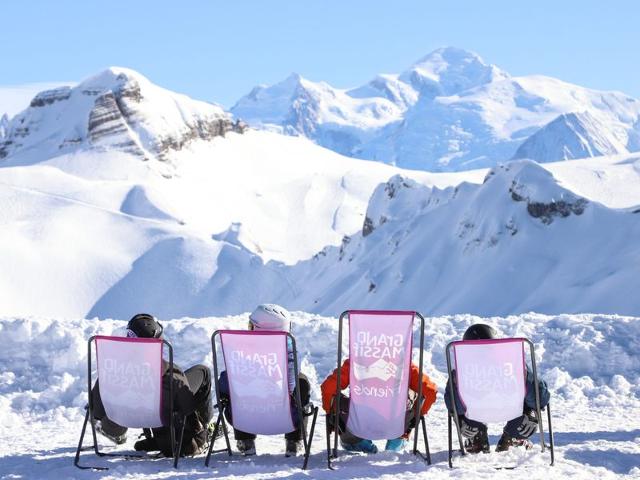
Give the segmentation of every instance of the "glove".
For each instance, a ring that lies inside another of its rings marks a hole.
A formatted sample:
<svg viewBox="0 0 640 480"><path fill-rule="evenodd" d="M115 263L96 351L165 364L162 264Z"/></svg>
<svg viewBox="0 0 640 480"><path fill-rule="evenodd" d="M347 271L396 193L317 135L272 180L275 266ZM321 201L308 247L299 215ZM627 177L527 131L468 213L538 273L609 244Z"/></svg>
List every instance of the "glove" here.
<svg viewBox="0 0 640 480"><path fill-rule="evenodd" d="M520 436L524 438L528 438L536 432L538 424L534 412L527 412L522 416L522 420L520 424L517 428L517 431Z"/></svg>
<svg viewBox="0 0 640 480"><path fill-rule="evenodd" d="M479 427L470 425L466 420L464 416L460 416L460 421L459 419L460 426L460 430L463 437L471 439L475 437L479 433L480 429Z"/></svg>

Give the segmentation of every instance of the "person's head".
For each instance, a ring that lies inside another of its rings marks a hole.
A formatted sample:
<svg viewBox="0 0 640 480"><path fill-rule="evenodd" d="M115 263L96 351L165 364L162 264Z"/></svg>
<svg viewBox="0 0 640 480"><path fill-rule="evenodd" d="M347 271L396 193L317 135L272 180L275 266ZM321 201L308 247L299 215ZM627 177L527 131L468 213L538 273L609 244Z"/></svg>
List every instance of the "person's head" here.
<svg viewBox="0 0 640 480"><path fill-rule="evenodd" d="M497 337L497 333L495 329L489 325L483 324L474 324L467 328L463 336L463 340L472 340L493 339Z"/></svg>
<svg viewBox="0 0 640 480"><path fill-rule="evenodd" d="M289 312L284 308L278 305L272 304L262 304L257 306L255 310L249 315L249 329L252 330L275 331L282 331L289 332L291 324Z"/></svg>
<svg viewBox="0 0 640 480"><path fill-rule="evenodd" d="M140 338L162 338L163 327L152 315L144 313L140 313L133 316L127 325L127 337Z"/></svg>

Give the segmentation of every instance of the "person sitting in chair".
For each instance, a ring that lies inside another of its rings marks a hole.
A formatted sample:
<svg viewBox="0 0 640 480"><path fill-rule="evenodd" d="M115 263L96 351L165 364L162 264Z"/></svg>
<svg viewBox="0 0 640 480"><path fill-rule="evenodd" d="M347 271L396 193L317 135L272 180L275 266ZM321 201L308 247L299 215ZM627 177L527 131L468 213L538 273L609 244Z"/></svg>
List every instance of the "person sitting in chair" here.
<svg viewBox="0 0 640 480"><path fill-rule="evenodd" d="M536 412L535 383L533 374L529 366L525 364L526 370L526 394L523 407L523 415L508 421L504 427L502 435L496 447L497 452L506 451L512 446L523 446L528 449L532 447L531 442L527 439L537 431L538 423ZM469 453L489 453L490 448L486 424L465 417L466 408L460 400L454 375L453 379L455 402L460 428L460 432L465 439L464 449ZM497 337L497 331L487 324L473 324L463 334L463 340L472 340L493 339ZM540 406L542 410L550 401L550 393L544 380L538 379ZM453 415L453 408L450 396L450 378L445 388L445 403L450 414Z"/></svg>
<svg viewBox="0 0 640 480"><path fill-rule="evenodd" d="M415 413L414 406L417 400L417 393L421 382L422 386L422 405L420 409L420 415L425 415L429 410L435 401L437 392L437 387L423 371L422 378L419 378L419 367L411 362L409 381L409 385L407 405L405 420L405 433L398 438L387 440L385 450L400 452L404 450L411 431L415 426ZM350 376L350 362L347 358L342 365L340 373L340 403L339 430L341 445L345 450L369 453L377 453L377 447L371 440L360 438L355 435L346 428L346 424L349 408L349 398L341 393L349 386ZM323 382L321 386L323 408L326 413L334 412L334 400L338 392L337 383L337 368ZM332 422L335 416L331 415L327 418L327 422ZM330 431L335 427L330 424Z"/></svg>
<svg viewBox="0 0 640 480"><path fill-rule="evenodd" d="M291 321L289 312L281 306L272 304L261 304L250 314L249 319L248 329L252 331L274 331L291 332ZM298 417L295 407L296 383L300 385L300 396L303 413L307 409L310 402L310 384L308 378L302 373L298 373L298 382L296 382L295 376L293 346L288 338L287 342L288 358L288 383L291 394L292 418L297 419ZM244 456L256 455L255 441L257 434L246 432L234 428L234 433L237 448ZM289 457L297 455L299 451L303 450L302 431L302 425L295 425L295 430L285 434L285 456ZM226 371L221 371L219 379L221 402L224 406L225 417L233 427L233 406L230 401L230 395L229 384ZM303 414L303 421L306 427L307 417Z"/></svg>
<svg viewBox="0 0 640 480"><path fill-rule="evenodd" d="M211 376L209 368L203 365L195 365L184 372L174 364L172 376L170 370L170 363L162 359L162 368L163 422L165 426L152 429L152 435L136 442L134 448L139 451L160 451L164 456L172 457L171 436L169 427L172 416L170 410L170 382L173 382L173 409L183 415L185 422L181 455L193 455L198 453L207 445L208 437L207 427L212 417L211 392ZM127 428L119 425L107 417L101 398L98 379L92 390L93 415L96 420L96 430L104 436L118 445L126 441ZM141 313L131 318L127 326L127 337L138 338L162 338L163 327L152 315Z"/></svg>

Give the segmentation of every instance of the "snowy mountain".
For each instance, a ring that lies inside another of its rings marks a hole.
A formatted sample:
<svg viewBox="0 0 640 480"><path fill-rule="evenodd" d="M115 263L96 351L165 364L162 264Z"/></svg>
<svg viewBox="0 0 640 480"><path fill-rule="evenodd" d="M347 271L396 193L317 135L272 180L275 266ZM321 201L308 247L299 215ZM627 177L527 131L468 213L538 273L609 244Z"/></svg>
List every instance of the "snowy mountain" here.
<svg viewBox="0 0 640 480"><path fill-rule="evenodd" d="M428 188L406 177L396 176L376 189L369 204L362 233L352 237L340 247L329 247L291 274L294 284L310 280L316 288L302 291L296 299L287 300L297 308L314 306L312 311L334 315L347 304L357 307L380 308L391 305L400 309L416 308L430 315L467 312L482 315L489 315L537 311L549 313L590 311L637 314L640 304L633 292L637 289L636 273L640 267L640 249L629 238L640 238L640 208L616 210L578 196L560 184L549 171L530 161L518 161L491 170L481 185L466 183L444 189ZM640 168L637 158L633 166Z"/></svg>
<svg viewBox="0 0 640 480"><path fill-rule="evenodd" d="M212 140L197 139L172 154L170 176L161 161L146 161L127 150L82 149L49 158L37 156L41 149L30 152L37 163L22 165L20 152L0 161L0 221L4 229L0 241L0 289L3 293L3 312L44 314L55 311L62 315L126 316L134 304L173 316L191 315L200 316L212 311L222 314L249 309L257 296L268 300L274 287L287 282L278 270L264 264L272 259L290 265L310 256L328 245L339 245L343 237L360 229L370 193L381 182L401 171L390 166L350 159L321 148L304 139L254 131L241 135L232 132ZM457 183L455 174L436 179L439 184Z"/></svg>
<svg viewBox="0 0 640 480"><path fill-rule="evenodd" d="M427 313L459 313L501 314L534 310L546 313L582 311L639 314L640 306L632 292L637 261L637 211L640 204L640 159L629 154L547 165L546 170L531 161L493 170L483 185L487 172L429 173L344 157L302 138L246 129L219 108L159 88L135 72L112 68L76 86L38 94L29 108L11 120L0 166L0 293L3 314L75 317L125 318L142 308L163 317L226 315L249 310L258 302L280 302L287 307L334 315L349 306L418 308Z"/></svg>
<svg viewBox="0 0 640 480"><path fill-rule="evenodd" d="M47 90L51 90L63 86L73 85L73 82L41 82L37 83L29 83L18 85L0 85L0 117L6 114L9 119L28 107L31 101L38 93Z"/></svg>
<svg viewBox="0 0 640 480"><path fill-rule="evenodd" d="M541 161L555 161L573 157L565 155L565 150L587 156L609 153L624 153L640 150L639 133L640 101L616 92L599 92L543 76L512 77L494 65L488 64L474 53L449 47L434 51L398 75L380 75L366 85L348 90L336 89L324 83L315 83L295 75L272 87L258 86L248 95L240 99L230 111L254 126L308 137L318 144L355 158L373 159L403 167L439 171L451 171L494 166L500 162L524 155L517 149L539 130L543 130L533 142L537 143L536 152L545 151L545 158L535 157ZM606 126L607 148L575 149L576 141L600 146L602 137L597 131L600 125ZM570 114L582 120L572 119L573 128L550 124L560 116ZM576 140L576 131L582 132L583 140Z"/></svg>
<svg viewBox="0 0 640 480"><path fill-rule="evenodd" d="M615 132L609 130L607 125L599 121L588 112L582 113L571 113L561 115L527 139L517 150L514 159L525 158L532 159L542 163L559 159L566 160L617 154L626 152L626 145L616 137Z"/></svg>
<svg viewBox="0 0 640 480"><path fill-rule="evenodd" d="M101 151L119 151L133 154L145 160L155 159L165 161L170 159L171 153L179 150L195 139L207 140L231 131L243 131L243 125L234 122L220 107L193 100L183 95L175 94L154 85L135 71L113 67L73 87L62 87L41 92L34 97L28 109L13 117L6 128L6 133L0 145L0 158L11 157L9 163L14 165L33 163L45 158L86 149Z"/></svg>

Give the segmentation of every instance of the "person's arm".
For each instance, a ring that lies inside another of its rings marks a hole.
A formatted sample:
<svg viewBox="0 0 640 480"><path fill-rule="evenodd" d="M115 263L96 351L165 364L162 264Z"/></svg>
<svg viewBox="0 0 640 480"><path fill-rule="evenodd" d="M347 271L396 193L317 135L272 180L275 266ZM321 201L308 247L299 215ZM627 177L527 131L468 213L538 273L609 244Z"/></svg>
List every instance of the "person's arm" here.
<svg viewBox="0 0 640 480"><path fill-rule="evenodd" d="M321 386L323 409L328 413L331 409L333 397L338 393L337 382L337 368L323 382ZM349 384L349 361L347 358L341 367L340 376L340 391L341 391L347 388Z"/></svg>
<svg viewBox="0 0 640 480"><path fill-rule="evenodd" d="M293 350L293 345L290 338L287 336L287 359L288 363L287 368L288 372L288 379L287 377L290 392L293 392L296 386L295 369L295 358ZM298 358L298 372L300 372L300 363Z"/></svg>
<svg viewBox="0 0 640 480"><path fill-rule="evenodd" d="M526 365L526 388L525 405L530 408L536 410L535 385L535 380L532 372L528 365ZM550 394L546 382L538 377L538 382L540 397L540 407L541 409L546 407L550 400Z"/></svg>
<svg viewBox="0 0 640 480"><path fill-rule="evenodd" d="M410 372L409 386L414 392L418 393L420 382L422 385L422 396L424 400L421 409L421 415L425 415L436 400L437 388L435 385L423 371L422 378L419 377L419 368L412 362Z"/></svg>

